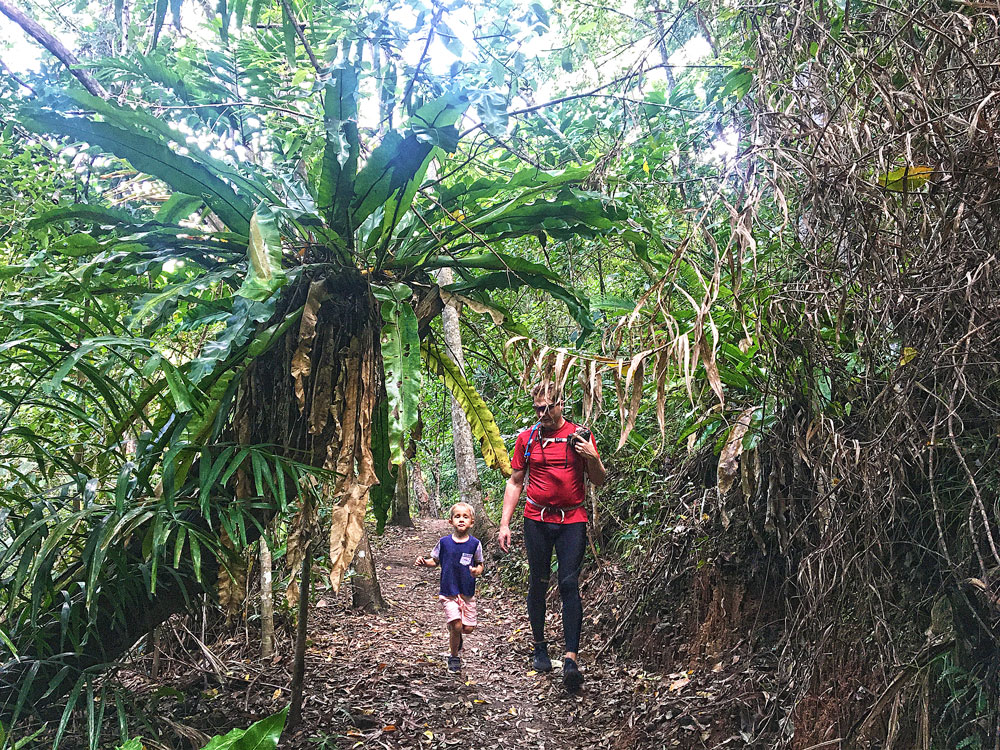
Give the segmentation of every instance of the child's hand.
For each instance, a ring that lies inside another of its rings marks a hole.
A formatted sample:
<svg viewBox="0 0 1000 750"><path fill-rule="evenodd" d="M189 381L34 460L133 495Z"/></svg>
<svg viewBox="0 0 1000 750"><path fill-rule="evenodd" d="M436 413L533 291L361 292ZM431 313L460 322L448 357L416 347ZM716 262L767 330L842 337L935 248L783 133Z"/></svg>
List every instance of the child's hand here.
<svg viewBox="0 0 1000 750"><path fill-rule="evenodd" d="M484 568L484 563L479 564L474 566L470 566L469 570L473 578L476 578L483 574Z"/></svg>
<svg viewBox="0 0 1000 750"><path fill-rule="evenodd" d="M423 567L426 566L426 562L424 557L422 556L418 556L415 561L415 566L419 567Z"/></svg>

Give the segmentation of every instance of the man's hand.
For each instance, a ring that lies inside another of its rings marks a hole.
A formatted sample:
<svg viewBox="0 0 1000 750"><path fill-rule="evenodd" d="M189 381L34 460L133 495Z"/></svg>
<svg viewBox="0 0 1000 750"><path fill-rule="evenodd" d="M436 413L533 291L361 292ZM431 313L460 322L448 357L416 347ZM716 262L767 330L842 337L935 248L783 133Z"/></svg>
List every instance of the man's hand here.
<svg viewBox="0 0 1000 750"><path fill-rule="evenodd" d="M573 441L573 447L576 453L584 459L587 477L593 485L600 486L606 481L607 473L594 444L591 439L577 439Z"/></svg>
<svg viewBox="0 0 1000 750"><path fill-rule="evenodd" d="M576 439L573 442L573 448L577 454L586 459L597 459L599 454L591 441L592 440Z"/></svg>
<svg viewBox="0 0 1000 750"><path fill-rule="evenodd" d="M501 550L505 552L509 551L511 543L511 532L508 524L503 524L499 527L498 534L498 542Z"/></svg>

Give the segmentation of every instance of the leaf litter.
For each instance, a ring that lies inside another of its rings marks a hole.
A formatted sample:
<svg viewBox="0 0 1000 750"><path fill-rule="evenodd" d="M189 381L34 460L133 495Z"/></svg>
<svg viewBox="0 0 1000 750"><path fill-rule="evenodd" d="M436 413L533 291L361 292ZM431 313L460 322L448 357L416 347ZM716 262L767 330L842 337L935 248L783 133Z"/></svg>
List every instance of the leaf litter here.
<svg viewBox="0 0 1000 750"><path fill-rule="evenodd" d="M443 748L623 750L627 748L707 748L730 745L753 702L746 674L735 674L738 655L696 667L683 663L673 667L684 671L660 674L637 659L626 659L603 647L609 634L600 614L622 604L615 580L589 580L585 592L584 650L580 659L587 678L581 693L572 697L562 688L560 669L541 675L530 669L531 641L522 593L503 586L497 576L488 574L478 584L479 628L465 639L462 674L447 674L447 637L436 593L437 570L419 569L407 564L450 530L445 521L417 520L417 529L387 528L384 535L374 538L381 589L395 592L392 606L386 612L367 614L351 611L351 592L326 590L317 593L327 606L311 608L302 723L282 736L281 750L328 748ZM286 633L278 639L279 658L265 664L247 652L246 641L233 641L222 658L234 674L257 673L248 679L229 681L210 702L210 712L239 727L279 710L287 700L293 647ZM559 657L555 635L561 633L557 595L553 589L549 603L550 653ZM600 664L591 660L601 652Z"/></svg>

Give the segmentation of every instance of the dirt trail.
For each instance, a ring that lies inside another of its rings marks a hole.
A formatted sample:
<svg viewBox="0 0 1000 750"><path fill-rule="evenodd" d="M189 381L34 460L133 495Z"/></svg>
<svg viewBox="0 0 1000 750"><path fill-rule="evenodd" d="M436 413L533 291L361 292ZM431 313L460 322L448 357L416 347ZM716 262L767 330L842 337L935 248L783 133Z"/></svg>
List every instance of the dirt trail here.
<svg viewBox="0 0 1000 750"><path fill-rule="evenodd" d="M585 651L581 660L587 679L581 694L572 697L564 691L558 666L550 675L533 674L529 668L530 642L523 600L487 579L477 589L479 629L466 637L461 676L446 673L446 631L437 597L438 569L418 569L412 564L417 554L429 554L436 540L451 530L445 521L419 521L417 529L388 529L375 558L383 594L392 607L380 615L359 615L349 611L349 585L338 597L323 597L311 611L306 701L301 729L286 736L282 748L374 747L379 748L600 748L629 747L628 728L621 725L633 696L620 694L619 680L611 680L618 695L605 694L603 670L589 663ZM553 617L550 639L561 631Z"/></svg>

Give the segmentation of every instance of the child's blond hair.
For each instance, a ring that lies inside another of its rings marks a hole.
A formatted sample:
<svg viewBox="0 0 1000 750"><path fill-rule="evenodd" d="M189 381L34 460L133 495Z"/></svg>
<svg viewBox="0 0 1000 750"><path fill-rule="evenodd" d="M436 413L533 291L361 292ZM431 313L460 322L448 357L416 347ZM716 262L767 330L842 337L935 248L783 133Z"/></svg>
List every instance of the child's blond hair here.
<svg viewBox="0 0 1000 750"><path fill-rule="evenodd" d="M456 509L461 508L467 509L473 521L475 521L476 515L475 509L468 503L461 501L452 505L449 511L449 520L451 520L454 516Z"/></svg>

